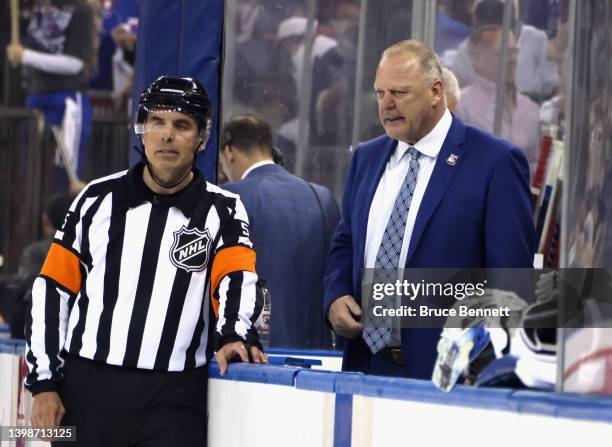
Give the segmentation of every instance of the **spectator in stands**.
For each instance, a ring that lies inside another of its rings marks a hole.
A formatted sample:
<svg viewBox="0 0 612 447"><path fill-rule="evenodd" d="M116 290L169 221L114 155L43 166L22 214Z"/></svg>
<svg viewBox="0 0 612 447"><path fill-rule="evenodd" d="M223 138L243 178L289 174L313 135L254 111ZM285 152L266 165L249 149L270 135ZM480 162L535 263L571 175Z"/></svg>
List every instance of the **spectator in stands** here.
<svg viewBox="0 0 612 447"><path fill-rule="evenodd" d="M50 247L54 235L62 226L73 196L63 194L52 196L42 216L42 229L44 236L41 240L32 243L25 248L20 259L17 277L18 285L12 294L12 302L7 316L12 338L24 338L24 329L26 310L31 300L31 289L35 278L40 272Z"/></svg>
<svg viewBox="0 0 612 447"><path fill-rule="evenodd" d="M314 103L311 105L315 108L321 92L330 87L334 82L334 68L338 69L342 64L342 58L336 50L338 43L336 39L316 32L317 23L314 23L315 35L312 44L311 55L312 67L313 97ZM281 45L290 54L291 66L291 72L296 83L298 91L298 97L302 97L301 92L305 59L306 37L308 22L308 18L295 16L287 19L280 23L277 36Z"/></svg>
<svg viewBox="0 0 612 447"><path fill-rule="evenodd" d="M97 58L96 69L91 78L89 86L91 89L108 92L112 90L112 59L115 49L115 45L112 39L110 32L120 21L119 16L113 8L113 2L102 1L98 8L94 7L96 17L94 21L99 23L96 27L98 31L98 36L99 44Z"/></svg>
<svg viewBox="0 0 612 447"><path fill-rule="evenodd" d="M132 94L132 90L136 52L136 45L138 25L138 17L130 19L114 28L111 33L112 38L116 45L116 50L113 59L113 98L116 108L124 108L125 112L129 114L131 109L130 101Z"/></svg>
<svg viewBox="0 0 612 447"><path fill-rule="evenodd" d="M253 109L260 112L266 101L270 101L269 94L273 92L265 89L266 83L278 70L276 65L278 57L277 44L277 30L279 18L274 17L272 13L277 8L267 7L260 1L242 0L235 5L235 50L233 78L234 101L238 103L237 107L242 110ZM264 97L264 91L268 92L268 97ZM289 61L283 61L287 67Z"/></svg>
<svg viewBox="0 0 612 447"><path fill-rule="evenodd" d="M270 101L258 109L259 115L270 123L268 116L274 115L277 119L278 127L273 136L274 144L281 149L285 157L285 166L288 171L293 172L296 160L296 153L298 134L298 111L299 107L297 93L297 89L294 79L290 74L281 72L270 76L263 85L268 87L263 91L271 92Z"/></svg>
<svg viewBox="0 0 612 447"><path fill-rule="evenodd" d="M441 54L445 51L457 48L461 42L468 38L472 31L471 24L471 17L474 0L443 0L439 2L438 10L436 14L436 30L435 49L437 53Z"/></svg>
<svg viewBox="0 0 612 447"><path fill-rule="evenodd" d="M451 70L446 67L442 67L443 84L444 83L447 106L450 112L456 113L459 102L461 97L461 93L457 78L455 76Z"/></svg>
<svg viewBox="0 0 612 447"><path fill-rule="evenodd" d="M522 7L524 11L524 22L546 32L550 38L555 37L558 29L559 19L565 9L567 11L568 0L524 0Z"/></svg>
<svg viewBox="0 0 612 447"><path fill-rule="evenodd" d="M321 39L332 39L333 45L326 51L314 56L311 95L309 144L320 146L346 146L350 144L353 115L353 103L354 99L358 34L359 30L360 2L355 0L340 0L335 4L333 20L326 25L319 24L315 41L316 46ZM330 157L329 151L324 150L319 153L323 157ZM336 164L336 160L326 160L321 161L326 164Z"/></svg>
<svg viewBox="0 0 612 447"><path fill-rule="evenodd" d="M289 60L283 60L282 63L289 66L284 68L290 72L294 80L298 90L298 98L301 87L301 81L303 72L304 58L304 48L308 22L307 18L296 16L287 19L280 23L277 34L277 38L279 43L280 52L284 53L289 56Z"/></svg>
<svg viewBox="0 0 612 447"><path fill-rule="evenodd" d="M544 124L552 124L562 126L564 121L567 84L564 78L564 61L567 49L569 33L567 19L565 16L564 21L560 22L557 27L557 31L554 38L550 40L547 48L546 57L552 62L556 63L559 68L560 87L555 95L541 104L540 115L540 122ZM603 55L607 54L604 50Z"/></svg>
<svg viewBox="0 0 612 447"><path fill-rule="evenodd" d="M502 28L495 25L479 28L470 38L469 45L470 53L476 73L476 77L473 83L461 90L461 100L457 112L458 117L467 123L489 132L493 131L496 97L496 84L498 80L501 57L501 50ZM539 107L524 95L517 92L515 83L516 63L516 41L512 32L508 41L509 58L506 77L506 84L503 89L504 95L504 107L501 128L501 137L506 138L524 151L533 170L539 151Z"/></svg>
<svg viewBox="0 0 612 447"><path fill-rule="evenodd" d="M36 4L27 31L28 38L26 46L14 42L7 46L7 57L14 66L20 64L27 69L28 88L27 107L40 109L44 113L47 126L62 126L65 145L69 152L78 177L82 177L87 140L91 130L91 110L88 97L85 90L95 64L96 32L94 24L94 15L92 7L85 0L39 0Z"/></svg>
<svg viewBox="0 0 612 447"><path fill-rule="evenodd" d="M520 92L530 96L536 101L540 102L554 94L559 85L560 79L558 66L555 60L550 56L552 47L551 42L545 32L541 31L530 25L523 24L520 28L518 43L516 85Z"/></svg>
<svg viewBox="0 0 612 447"><path fill-rule="evenodd" d="M128 23L128 21L138 18L139 8L138 1L134 0L92 0L93 3L100 3L100 16L101 24L99 28L99 37L100 43L97 58L97 67L96 72L90 83L90 88L102 91L109 92L113 91L113 57L117 48L112 33L118 26Z"/></svg>
<svg viewBox="0 0 612 447"><path fill-rule="evenodd" d="M254 115L246 114L232 117L223 127L220 166L232 183L224 184L223 188L239 194L246 208L251 226L251 234L257 255L257 273L266 282L271 294L271 317L270 340L271 346L302 348L330 348L331 334L321 313L322 304L324 263L331 235L339 218L339 210L329 190L292 175L273 161L272 132L269 123Z"/></svg>
<svg viewBox="0 0 612 447"><path fill-rule="evenodd" d="M469 53L468 45L469 41L469 34L462 43L455 49L446 51L440 56L443 63L451 69L457 78L460 86L464 87L470 84L473 80L475 76L474 68ZM474 9L473 18L473 29L476 30L487 25L502 25L504 12L504 3L499 0L484 0L477 3ZM511 22L510 29L515 29L514 9L511 14Z"/></svg>
<svg viewBox="0 0 612 447"><path fill-rule="evenodd" d="M527 24L523 24L517 28L514 7L511 7L511 13L510 30L518 30L518 43L516 85L519 92L530 95L539 102L551 96L559 84L559 73L557 65L549 54L550 44L548 37L545 32ZM469 53L468 42L467 38L458 48L456 52L450 52L442 56L443 62L451 68L458 78L460 85L464 87L472 83L476 75ZM474 13L474 29L489 25L502 25L504 13L504 2L497 0L483 0L477 4Z"/></svg>

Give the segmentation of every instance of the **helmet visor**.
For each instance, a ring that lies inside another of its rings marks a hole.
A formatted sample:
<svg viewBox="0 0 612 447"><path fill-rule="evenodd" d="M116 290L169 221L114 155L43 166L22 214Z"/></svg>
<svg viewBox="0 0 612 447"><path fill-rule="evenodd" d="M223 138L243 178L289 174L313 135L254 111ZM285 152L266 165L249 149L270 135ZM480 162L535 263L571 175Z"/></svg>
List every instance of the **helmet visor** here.
<svg viewBox="0 0 612 447"><path fill-rule="evenodd" d="M139 107L136 120L134 126L134 130L137 135L143 135L150 134L157 135L161 138L171 136L176 139L187 141L192 139L195 143L200 140L206 140L208 133L209 122L206 126L201 126L196 120L178 106L154 106L141 104Z"/></svg>

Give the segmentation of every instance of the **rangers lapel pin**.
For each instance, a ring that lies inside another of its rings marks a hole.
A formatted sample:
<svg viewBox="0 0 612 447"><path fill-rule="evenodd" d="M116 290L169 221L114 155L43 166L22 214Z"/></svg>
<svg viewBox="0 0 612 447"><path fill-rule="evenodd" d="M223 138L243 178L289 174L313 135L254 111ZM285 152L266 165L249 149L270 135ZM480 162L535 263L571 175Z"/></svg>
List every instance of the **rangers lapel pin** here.
<svg viewBox="0 0 612 447"><path fill-rule="evenodd" d="M459 157L459 156L455 154L450 154L446 161L447 166L448 165L451 166L455 166Z"/></svg>

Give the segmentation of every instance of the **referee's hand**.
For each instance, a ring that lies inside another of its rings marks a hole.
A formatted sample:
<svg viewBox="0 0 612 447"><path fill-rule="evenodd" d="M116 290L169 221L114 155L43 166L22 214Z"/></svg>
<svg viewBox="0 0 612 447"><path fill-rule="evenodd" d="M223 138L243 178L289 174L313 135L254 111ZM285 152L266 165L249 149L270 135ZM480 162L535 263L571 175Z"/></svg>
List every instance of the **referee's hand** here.
<svg viewBox="0 0 612 447"><path fill-rule="evenodd" d="M32 426L36 428L45 428L45 429L57 427L65 413L65 409L61 401L58 393L53 391L49 391L47 392L42 392L34 396L33 401L31 418Z"/></svg>
<svg viewBox="0 0 612 447"><path fill-rule="evenodd" d="M216 352L216 358L219 368L221 377L226 374L229 362L235 359L247 363L249 362L249 355L245 346L242 342L233 342L225 345ZM268 363L268 358L266 354L253 345L250 349L250 353L254 363Z"/></svg>

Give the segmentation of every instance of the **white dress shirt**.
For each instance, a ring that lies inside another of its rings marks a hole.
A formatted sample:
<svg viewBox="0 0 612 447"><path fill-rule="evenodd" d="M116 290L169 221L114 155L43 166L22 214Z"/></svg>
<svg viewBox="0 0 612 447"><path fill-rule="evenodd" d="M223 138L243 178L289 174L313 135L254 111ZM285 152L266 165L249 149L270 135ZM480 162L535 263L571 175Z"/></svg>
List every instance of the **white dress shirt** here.
<svg viewBox="0 0 612 447"><path fill-rule="evenodd" d="M250 172L251 172L255 169L261 166L272 164L274 164L274 161L270 160L266 160L255 163L248 168L244 171L241 177L241 180L245 179Z"/></svg>
<svg viewBox="0 0 612 447"><path fill-rule="evenodd" d="M510 113L505 106L502 116L501 131L501 137L508 140L523 150L529 162L532 174L538 161L540 147L539 126L539 107L526 96L517 92L515 108ZM496 84L484 78L477 75L471 85L461 90L461 97L456 114L464 123L472 125L488 132L493 132L496 96Z"/></svg>
<svg viewBox="0 0 612 447"><path fill-rule="evenodd" d="M549 40L546 32L526 24L521 27L521 32L517 43L518 49L516 77L516 83L518 90L522 93L543 96L549 96L559 84L560 80L558 67L556 63L549 60L546 56Z"/></svg>
<svg viewBox="0 0 612 447"><path fill-rule="evenodd" d="M409 156L404 156L410 147L407 143L399 141L393 154L387 163L385 171L380 180L370 208L368 222L364 258L364 267L369 268L374 268L377 255L387 223L393 210L396 199L409 169ZM408 214L403 240L398 267L403 268L406 261L409 245L417 214L435 165L436 161L452 122L452 116L447 109L432 131L417 142L414 146L420 154L417 180Z"/></svg>
<svg viewBox="0 0 612 447"><path fill-rule="evenodd" d="M545 96L550 95L559 84L560 80L559 71L557 65L546 57L546 53L549 42L546 32L529 25L522 25L517 44L517 54L516 85L519 92L524 93ZM457 78L461 87L465 87L473 83L476 75L469 51L467 38L455 51L448 51L443 56L443 61L453 72Z"/></svg>

